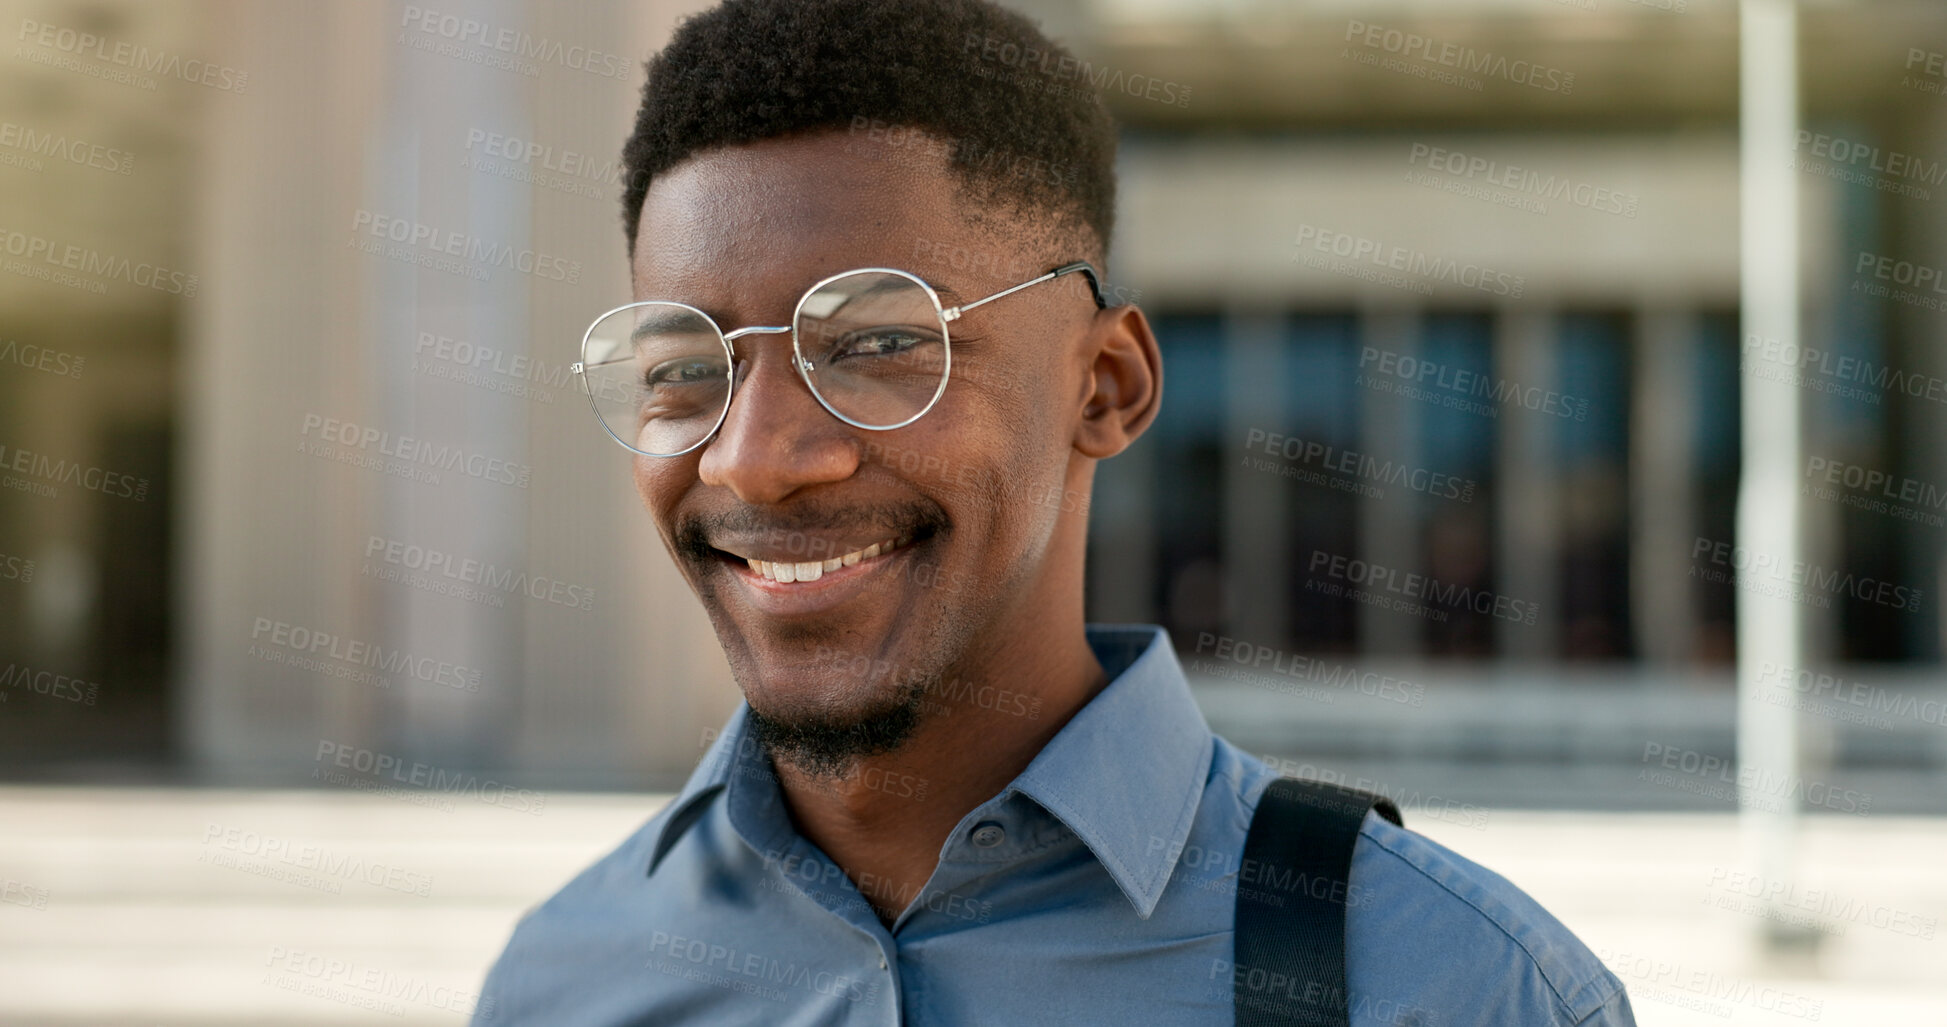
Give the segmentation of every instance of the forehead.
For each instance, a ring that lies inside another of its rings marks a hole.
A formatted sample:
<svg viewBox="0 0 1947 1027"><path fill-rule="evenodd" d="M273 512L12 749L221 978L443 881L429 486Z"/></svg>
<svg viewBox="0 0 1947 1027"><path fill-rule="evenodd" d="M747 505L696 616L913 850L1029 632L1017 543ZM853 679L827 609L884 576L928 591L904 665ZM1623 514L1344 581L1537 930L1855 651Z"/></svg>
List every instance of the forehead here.
<svg viewBox="0 0 1947 1027"><path fill-rule="evenodd" d="M994 262L997 244L966 217L956 180L935 146L893 144L842 130L711 150L691 158L654 181L645 198L638 229L632 280L636 299L676 299L751 317L776 316L772 309L781 303L787 313L798 292L829 274L860 267L883 266L910 270L930 279L943 266Z"/></svg>

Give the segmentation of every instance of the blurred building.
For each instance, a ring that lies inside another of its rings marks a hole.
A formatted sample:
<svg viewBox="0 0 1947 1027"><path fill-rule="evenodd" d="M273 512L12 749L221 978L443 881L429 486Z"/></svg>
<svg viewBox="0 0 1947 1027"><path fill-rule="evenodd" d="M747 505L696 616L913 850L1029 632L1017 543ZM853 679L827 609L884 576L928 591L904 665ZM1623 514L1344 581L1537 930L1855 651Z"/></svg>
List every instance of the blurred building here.
<svg viewBox="0 0 1947 1027"><path fill-rule="evenodd" d="M554 785L666 786L681 778L737 698L712 633L637 503L623 452L603 437L565 369L591 316L628 300L616 157L638 99L640 64L690 4L25 3L7 5L14 49L0 71L1 345L0 394L0 664L36 683L0 689L0 769L24 777L156 776L301 785L331 745ZM985 70L1056 88L1101 87L1126 129L1111 282L1151 312L1167 360L1164 415L1136 448L1099 468L1091 516L1091 617L1167 624L1215 722L1255 751L1353 768L1418 759L1494 801L1683 805L1694 796L1632 787L1645 739L1729 751L1740 365L1787 366L1738 327L1737 22L1731 3L1511 0L1440 4L1080 0L1024 5L1087 60L1080 68L975 51ZM1803 719L1812 765L1909 781L1947 764L1940 724L1912 711L1942 695L1942 541L1947 538L1947 356L1919 269L1947 266L1943 13L1932 3L1861 2L1809 5L1801 17L1804 342L1820 356L1783 355L1807 393L1805 501L1816 563L1906 591L1824 589L1806 603L1820 672L1904 701L1863 723L1814 712Z"/></svg>

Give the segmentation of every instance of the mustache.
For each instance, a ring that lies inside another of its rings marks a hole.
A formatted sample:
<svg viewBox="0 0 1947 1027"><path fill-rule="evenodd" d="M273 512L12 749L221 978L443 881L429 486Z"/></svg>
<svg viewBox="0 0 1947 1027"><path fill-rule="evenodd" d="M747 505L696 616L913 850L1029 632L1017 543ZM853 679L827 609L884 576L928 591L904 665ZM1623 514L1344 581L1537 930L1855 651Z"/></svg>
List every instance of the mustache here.
<svg viewBox="0 0 1947 1027"><path fill-rule="evenodd" d="M765 539L818 538L849 534L866 536L929 535L944 532L950 527L944 510L930 502L910 501L865 506L839 506L809 505L769 512L745 505L717 513L690 513L680 517L673 533L674 548L681 556L698 562L715 558L717 547L711 544L711 539Z"/></svg>

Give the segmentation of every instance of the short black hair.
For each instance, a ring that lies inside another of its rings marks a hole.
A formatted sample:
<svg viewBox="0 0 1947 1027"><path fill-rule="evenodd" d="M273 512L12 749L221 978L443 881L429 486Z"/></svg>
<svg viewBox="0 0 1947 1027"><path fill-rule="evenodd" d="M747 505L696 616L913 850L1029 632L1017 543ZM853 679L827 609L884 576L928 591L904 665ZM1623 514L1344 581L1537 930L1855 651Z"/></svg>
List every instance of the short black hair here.
<svg viewBox="0 0 1947 1027"><path fill-rule="evenodd" d="M1049 39L1027 17L983 0L727 0L681 22L668 45L648 63L641 107L622 156L626 179L622 212L632 260L643 201L653 178L701 151L820 130L844 129L882 140L922 140L945 157L966 198L1021 213L1050 215L1033 229L1100 262L1113 230L1116 127L1077 59Z"/></svg>

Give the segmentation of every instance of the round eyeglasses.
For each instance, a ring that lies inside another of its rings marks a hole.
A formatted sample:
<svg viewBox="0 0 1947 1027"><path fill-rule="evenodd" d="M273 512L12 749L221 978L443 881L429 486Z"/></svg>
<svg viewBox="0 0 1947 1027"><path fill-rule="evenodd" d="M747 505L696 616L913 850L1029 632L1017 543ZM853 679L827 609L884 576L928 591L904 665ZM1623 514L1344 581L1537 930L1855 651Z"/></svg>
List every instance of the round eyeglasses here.
<svg viewBox="0 0 1947 1027"><path fill-rule="evenodd" d="M857 269L828 277L810 287L798 301L790 326L752 326L725 333L707 313L687 304L670 301L634 302L600 315L583 336L580 361L572 365L606 431L626 448L646 456L667 457L686 453L709 441L726 419L735 385L733 342L744 335L792 333L794 367L821 406L841 421L863 429L890 430L910 424L933 408L945 389L952 364L948 325L967 311L1020 290L1078 271L1087 279L1098 310L1107 307L1096 270L1088 262L1075 262L972 302L946 309L931 285L909 272L884 268Z"/></svg>

